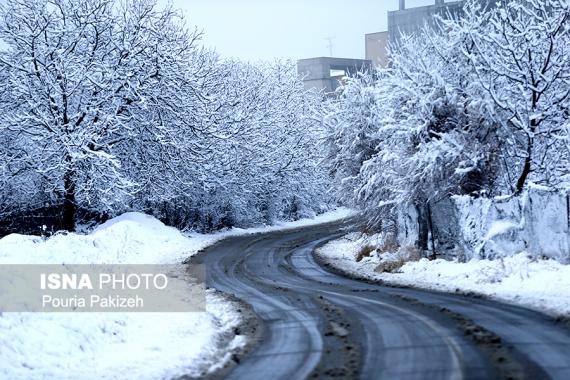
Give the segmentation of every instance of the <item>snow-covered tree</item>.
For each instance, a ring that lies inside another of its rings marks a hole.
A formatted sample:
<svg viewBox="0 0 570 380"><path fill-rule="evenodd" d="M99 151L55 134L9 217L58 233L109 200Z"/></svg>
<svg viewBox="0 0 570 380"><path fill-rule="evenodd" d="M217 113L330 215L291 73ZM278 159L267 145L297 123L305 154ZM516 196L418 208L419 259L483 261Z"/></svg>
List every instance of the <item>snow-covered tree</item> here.
<svg viewBox="0 0 570 380"><path fill-rule="evenodd" d="M464 66L466 60L451 47L442 43L443 39L433 32L427 40L414 36L406 37L401 45L391 53L391 67L372 74L364 74L348 82L342 93L337 111L332 114L333 125L329 140L334 172L340 182L341 197L366 210L372 223L377 226L394 218L396 209L409 204L421 209L451 194L479 193L491 187L499 175L493 121L486 117L485 103L473 101L467 92L470 73Z"/></svg>
<svg viewBox="0 0 570 380"><path fill-rule="evenodd" d="M348 81L328 118L331 167L342 199L365 210L372 224L384 227L397 212L415 206L420 216L429 215L430 205L455 194L489 195L519 193L529 180L554 185L568 179L569 170L568 141L569 96L570 92L568 3L564 1L502 1L485 8L482 1L467 2L462 19L440 19L436 30L425 29L421 34L402 37L402 42L391 50L389 68Z"/></svg>
<svg viewBox="0 0 570 380"><path fill-rule="evenodd" d="M563 126L569 117L570 95L570 6L567 0L514 0L498 2L490 8L481 5L479 1L470 0L466 5L464 19L448 23L455 38L461 39L463 45L461 49L468 59L477 77L476 81L500 115L501 125L504 131L505 154L510 159L515 192L520 193L529 179L546 184L556 185L560 176L567 174L570 168L567 155L560 156L563 143L569 137Z"/></svg>
<svg viewBox="0 0 570 380"><path fill-rule="evenodd" d="M327 148L327 159L330 172L335 184L341 201L350 205L354 205L354 192L358 186L358 177L363 163L371 158L376 152L378 142L375 136L378 126L381 111L378 99L379 94L376 90L374 77L369 73L360 73L348 79L342 91L338 93L338 98L328 102L327 107L328 113L325 117L324 124L328 127Z"/></svg>
<svg viewBox="0 0 570 380"><path fill-rule="evenodd" d="M319 140L323 135L319 122L310 116L320 105L320 96L304 90L302 81L298 78L295 65L291 62L283 62L252 64L235 61L221 63L226 73L224 81L217 87L215 105L218 131L207 139L208 148L203 160L193 170L192 180L196 185L187 198L196 210L197 220L193 222L196 227L210 229L236 224L243 225L272 222L277 219L293 219L326 208L325 193L328 182L324 168L318 164L323 158L323 150Z"/></svg>
<svg viewBox="0 0 570 380"><path fill-rule="evenodd" d="M293 219L326 209L327 174L319 162L323 159L322 129L318 117L321 104L320 94L305 90L292 62L252 64L223 59L199 46L200 33L187 28L179 13L170 7L158 8L154 0L91 0L80 2L72 0L8 0L0 9L0 36L8 48L0 52L0 211L4 220L10 213L45 208L62 210L62 227L73 231L78 210L109 215L129 210L140 210L155 214L171 224L202 229L270 222L276 219Z"/></svg>
<svg viewBox="0 0 570 380"><path fill-rule="evenodd" d="M43 181L43 192L56 194L63 206L63 226L73 230L76 205L80 202L86 205L95 204L100 208L119 204L124 197L140 189L145 183L136 183L122 168L138 152L142 152L133 165L146 166L147 180L156 180L149 155L167 155L171 160L178 152L189 148L187 138L203 129L196 104L202 99L199 74L208 62L196 44L200 35L185 28L177 12L169 8L159 10L153 0L140 0L124 2L105 0L75 1L71 0L9 0L0 7L0 36L8 48L0 54L0 65L2 72L1 115L0 126L2 135L12 141L7 157L11 175L27 173L27 180Z"/></svg>

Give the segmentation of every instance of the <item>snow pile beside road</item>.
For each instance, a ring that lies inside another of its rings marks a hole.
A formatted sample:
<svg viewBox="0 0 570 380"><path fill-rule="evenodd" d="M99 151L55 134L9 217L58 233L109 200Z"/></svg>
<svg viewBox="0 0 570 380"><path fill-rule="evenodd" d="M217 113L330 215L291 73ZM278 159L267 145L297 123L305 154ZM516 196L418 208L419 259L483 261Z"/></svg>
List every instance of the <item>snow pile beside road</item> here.
<svg viewBox="0 0 570 380"><path fill-rule="evenodd" d="M211 234L206 234L190 233L188 236L199 241L206 246L211 244L213 241L217 241L227 237L233 236L254 234L277 231L284 231L293 229L303 227L333 222L348 218L355 216L358 212L355 210L343 207L340 207L336 209L319 215L312 218L302 219L290 222L278 222L275 224L245 229L239 228L234 228L224 231Z"/></svg>
<svg viewBox="0 0 570 380"><path fill-rule="evenodd" d="M356 258L363 245L372 241L379 240L378 236L372 237L364 237L360 234L350 234L341 239L330 242L317 250L317 255L328 264L351 275L383 281L387 283L411 286L449 292L473 292L496 299L529 307L559 315L570 315L570 265L565 265L553 260L537 258L524 253L493 260L484 259L468 261L464 263L439 259L431 261L424 259L402 263L403 265L392 273L381 272L377 269L386 267L383 263L396 260L404 254L400 253L380 253L376 251L357 263Z"/></svg>
<svg viewBox="0 0 570 380"><path fill-rule="evenodd" d="M228 237L248 235L279 231L285 231L298 228L315 225L333 222L352 217L357 215L357 211L348 208L340 207L336 209L319 215L313 218L302 219L290 222L281 222L271 225L264 226L245 229L239 228L234 228L210 234L203 234L192 232L185 234L192 242L192 250L185 253L184 257L188 257L209 246L223 239Z"/></svg>
<svg viewBox="0 0 570 380"><path fill-rule="evenodd" d="M0 239L0 264L52 264L56 263L75 264L87 263L108 264L171 264L180 262L204 248L226 237L291 229L330 222L350 217L356 214L355 210L340 208L309 219L303 219L292 222L283 222L273 225L247 229L236 228L211 234L188 233L184 234L175 228L169 227L153 217L142 213L130 212L112 219L98 226L90 234L57 234L47 239L35 236L12 234Z"/></svg>
<svg viewBox="0 0 570 380"><path fill-rule="evenodd" d="M0 239L0 263L5 264L45 264L65 263L70 264L92 263L103 264L164 264L181 262L184 257L194 252L199 245L200 241L193 241L174 228L168 227L155 218L144 214L131 212L121 215L102 224L87 235L77 234L57 234L46 240L40 237L12 234Z"/></svg>
<svg viewBox="0 0 570 380"><path fill-rule="evenodd" d="M21 379L37 378L78 379L123 378L144 379L167 378L183 375L199 376L225 363L229 357L229 350L245 345L242 337L233 335L233 330L242 322L235 306L214 293L207 292L207 312L181 313L6 313L0 314L0 378ZM104 223L88 235L60 234L47 239L13 234L0 239L0 264L120 263L131 264L178 263L186 256L201 248L203 239L191 240L175 229L167 227L157 220L144 214L128 213Z"/></svg>
<svg viewBox="0 0 570 380"><path fill-rule="evenodd" d="M340 208L318 215L313 218L301 219L296 221L290 222L281 222L271 226L265 228L271 230L284 230L325 223L337 221L343 219L357 215L357 211L355 210L343 207L338 207Z"/></svg>
<svg viewBox="0 0 570 380"><path fill-rule="evenodd" d="M27 379L38 378L61 379L148 379L171 378L182 375L199 376L226 362L229 350L239 347L244 343L239 336L233 338L233 329L240 325L240 316L225 300L211 292L207 296L207 313L4 313L0 319L0 358L0 379Z"/></svg>
<svg viewBox="0 0 570 380"><path fill-rule="evenodd" d="M570 265L565 265L551 259L539 259L524 253L495 260L473 260L465 263L453 262L440 259L432 261L425 259L415 262L406 263L401 269L401 273L386 274L382 277L394 282L452 292L458 290L479 293L495 298L535 308L541 311L548 311L555 314L570 315Z"/></svg>

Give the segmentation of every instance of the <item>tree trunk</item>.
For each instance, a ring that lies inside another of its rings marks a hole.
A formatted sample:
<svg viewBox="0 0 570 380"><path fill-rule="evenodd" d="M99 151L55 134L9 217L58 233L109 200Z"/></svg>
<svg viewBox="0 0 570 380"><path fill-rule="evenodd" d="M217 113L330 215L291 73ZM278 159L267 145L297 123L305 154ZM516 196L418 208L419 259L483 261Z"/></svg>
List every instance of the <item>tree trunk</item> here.
<svg viewBox="0 0 570 380"><path fill-rule="evenodd" d="M429 233L431 236L432 253L429 257L430 260L435 260L437 256L436 249L435 238L435 234L432 217L430 205L428 201L426 205L427 211L427 217L428 223Z"/></svg>
<svg viewBox="0 0 570 380"><path fill-rule="evenodd" d="M517 182L516 189L516 195L520 194L524 189L525 184L528 177L531 171L532 155L533 142L531 138L528 138L527 153L522 172Z"/></svg>
<svg viewBox="0 0 570 380"><path fill-rule="evenodd" d="M525 159L525 163L524 164L522 173L517 182L516 189L516 193L517 195L521 193L523 191L526 180L531 170L531 158L527 156Z"/></svg>
<svg viewBox="0 0 570 380"><path fill-rule="evenodd" d="M75 231L75 215L76 211L75 186L74 175L73 171L68 171L64 176L64 197L63 210L62 227L67 230L71 232Z"/></svg>
<svg viewBox="0 0 570 380"><path fill-rule="evenodd" d="M429 236L429 230L428 221L426 217L426 210L424 205L416 205L416 209L418 217L418 233L417 248L423 253L428 251L429 244L428 240Z"/></svg>

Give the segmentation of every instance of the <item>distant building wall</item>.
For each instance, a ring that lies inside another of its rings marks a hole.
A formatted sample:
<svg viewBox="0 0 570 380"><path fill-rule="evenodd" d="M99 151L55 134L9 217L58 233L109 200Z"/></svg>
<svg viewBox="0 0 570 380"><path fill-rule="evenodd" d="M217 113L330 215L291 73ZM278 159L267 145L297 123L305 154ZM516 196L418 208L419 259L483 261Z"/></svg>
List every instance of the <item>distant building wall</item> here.
<svg viewBox="0 0 570 380"><path fill-rule="evenodd" d="M387 51L388 43L388 32L386 31L384 32L371 33L365 35L365 58L371 61L374 66L387 67L388 63Z"/></svg>
<svg viewBox="0 0 570 380"><path fill-rule="evenodd" d="M405 9L405 4L400 3L400 9L396 11L392 11L388 12L388 31L390 44L397 44L400 42L402 33L410 35L413 34L421 33L424 26L432 27L436 27L436 16L440 16L444 18L454 17L461 17L465 1L461 1L443 2L443 0L435 0L435 3L431 5Z"/></svg>
<svg viewBox="0 0 570 380"><path fill-rule="evenodd" d="M314 88L318 90L322 90L326 93L332 93L339 87L344 76L364 70L369 70L371 67L371 63L369 60L328 57L315 57L317 58L302 59L297 62L297 66L298 74L303 77L305 88L309 89Z"/></svg>

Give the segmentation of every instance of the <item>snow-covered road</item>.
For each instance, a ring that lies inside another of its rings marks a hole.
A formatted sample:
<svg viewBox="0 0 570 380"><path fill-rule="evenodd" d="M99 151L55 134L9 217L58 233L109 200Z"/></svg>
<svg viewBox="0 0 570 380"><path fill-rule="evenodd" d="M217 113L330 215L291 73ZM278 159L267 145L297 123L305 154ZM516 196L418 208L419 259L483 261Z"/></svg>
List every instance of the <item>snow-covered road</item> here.
<svg viewBox="0 0 570 380"><path fill-rule="evenodd" d="M316 247L345 233L343 223L330 223L317 226L251 236L229 238L205 250L193 260L207 264L209 285L235 295L251 304L264 323L265 336L259 346L228 375L229 379L266 379L271 378L300 379L312 376L387 379L433 379L537 378L570 379L570 330L549 317L527 309L483 299L403 288L386 287L346 278L325 270L316 263L312 253Z"/></svg>

